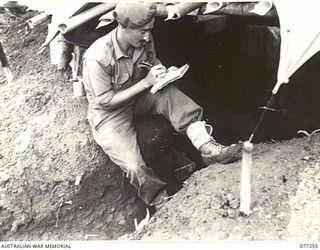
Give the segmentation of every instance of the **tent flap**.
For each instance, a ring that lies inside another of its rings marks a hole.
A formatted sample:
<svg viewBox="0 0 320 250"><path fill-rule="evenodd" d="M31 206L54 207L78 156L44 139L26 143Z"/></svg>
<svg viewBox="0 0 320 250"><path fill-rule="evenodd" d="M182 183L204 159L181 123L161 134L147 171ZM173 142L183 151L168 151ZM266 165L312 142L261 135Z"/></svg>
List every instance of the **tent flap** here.
<svg viewBox="0 0 320 250"><path fill-rule="evenodd" d="M309 59L320 50L320 16L318 12L320 8L320 1L316 0L312 0L308 1L308 11L300 11L307 5L298 0L292 0L288 1L278 0L273 3L275 4L277 10L280 22L281 45L280 48L280 58L277 77L277 82L272 92L274 94L276 94L283 83L288 83L291 76L296 71Z"/></svg>

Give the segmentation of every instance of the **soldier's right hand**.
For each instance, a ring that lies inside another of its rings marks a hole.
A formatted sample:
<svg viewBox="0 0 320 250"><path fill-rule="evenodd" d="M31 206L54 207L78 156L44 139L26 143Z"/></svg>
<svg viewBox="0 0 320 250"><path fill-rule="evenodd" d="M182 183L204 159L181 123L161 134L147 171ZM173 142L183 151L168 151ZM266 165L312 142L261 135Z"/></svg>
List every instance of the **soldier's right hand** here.
<svg viewBox="0 0 320 250"><path fill-rule="evenodd" d="M153 66L148 73L145 79L146 85L146 87L150 87L157 83L160 80L166 75L167 70L165 66L161 64L159 64L154 66Z"/></svg>

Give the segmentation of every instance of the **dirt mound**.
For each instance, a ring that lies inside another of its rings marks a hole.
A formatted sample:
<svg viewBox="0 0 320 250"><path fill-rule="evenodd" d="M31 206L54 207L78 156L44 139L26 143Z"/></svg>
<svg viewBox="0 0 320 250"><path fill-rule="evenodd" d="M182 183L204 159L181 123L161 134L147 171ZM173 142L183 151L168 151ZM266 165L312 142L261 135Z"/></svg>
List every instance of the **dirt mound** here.
<svg viewBox="0 0 320 250"><path fill-rule="evenodd" d="M316 136L311 143L309 139L295 139L279 143L261 144L255 146L253 158L252 183L252 205L253 213L248 217L239 216L240 163L235 163L227 166L219 165L214 165L196 172L185 183L184 188L171 199L152 219L149 225L140 231L121 238L125 240L157 241L161 240L170 241L190 240L219 241L238 241L291 240L320 241L320 156L320 136Z"/></svg>
<svg viewBox="0 0 320 250"><path fill-rule="evenodd" d="M86 117L87 102L85 98L74 98L72 90L72 85L65 76L56 70L56 66L50 64L50 57L48 49L39 55L38 50L45 38L47 28L45 24L31 31L27 29L25 21L37 12L29 12L20 16L4 13L0 16L3 24L1 28L5 36L2 42L16 80L10 84L2 84L0 97L1 113L0 141L2 146L0 150L0 193L1 197L0 206L0 236L1 240L26 239L85 239L85 234L95 234L95 239L114 239L128 230L133 230L133 220L142 205L128 181L124 179L120 170L112 164L98 146L94 143Z"/></svg>

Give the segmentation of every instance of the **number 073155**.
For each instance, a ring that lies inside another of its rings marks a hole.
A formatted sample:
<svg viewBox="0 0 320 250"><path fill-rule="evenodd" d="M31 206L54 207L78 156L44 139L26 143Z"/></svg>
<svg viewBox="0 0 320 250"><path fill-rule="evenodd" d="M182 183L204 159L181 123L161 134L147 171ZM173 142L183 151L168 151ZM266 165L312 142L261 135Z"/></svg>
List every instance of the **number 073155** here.
<svg viewBox="0 0 320 250"><path fill-rule="evenodd" d="M308 244L304 243L305 244L301 244L299 245L301 249L318 249L319 245L316 243L312 244Z"/></svg>

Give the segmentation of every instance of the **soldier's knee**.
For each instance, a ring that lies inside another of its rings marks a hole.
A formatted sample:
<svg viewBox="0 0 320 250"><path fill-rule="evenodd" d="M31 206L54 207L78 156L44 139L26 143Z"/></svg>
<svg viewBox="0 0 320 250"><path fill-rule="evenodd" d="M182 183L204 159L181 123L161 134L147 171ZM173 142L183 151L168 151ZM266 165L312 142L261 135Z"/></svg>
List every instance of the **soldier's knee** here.
<svg viewBox="0 0 320 250"><path fill-rule="evenodd" d="M173 85L169 85L160 90L156 93L156 99L158 99L171 98L177 95L177 93L180 91L175 85L171 84Z"/></svg>

